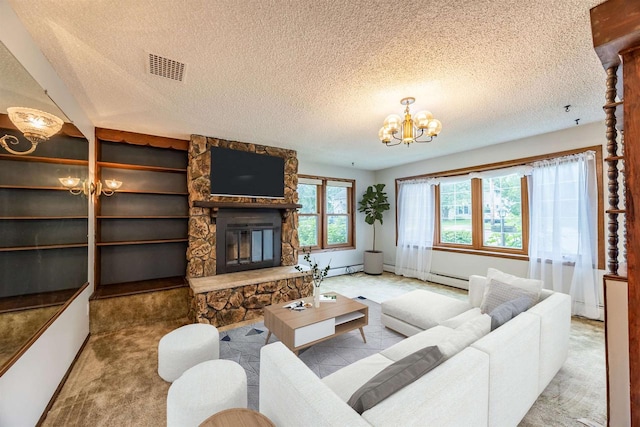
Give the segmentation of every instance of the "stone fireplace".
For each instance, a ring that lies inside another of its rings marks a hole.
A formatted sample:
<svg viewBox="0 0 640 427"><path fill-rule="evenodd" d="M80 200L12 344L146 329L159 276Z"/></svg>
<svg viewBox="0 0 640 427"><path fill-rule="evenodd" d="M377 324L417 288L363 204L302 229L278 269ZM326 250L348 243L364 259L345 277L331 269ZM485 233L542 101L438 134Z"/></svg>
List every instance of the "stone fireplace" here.
<svg viewBox="0 0 640 427"><path fill-rule="evenodd" d="M297 159L295 151L253 144L192 135L189 147L189 164L187 174L189 197L189 244L187 252L187 277L190 283L191 303L190 318L193 322L208 323L219 326L260 317L264 306L310 295L312 290L310 279L293 268L297 263L298 236L297 231ZM210 194L211 153L209 147L219 147L270 155L284 158L284 199L214 196Z"/></svg>

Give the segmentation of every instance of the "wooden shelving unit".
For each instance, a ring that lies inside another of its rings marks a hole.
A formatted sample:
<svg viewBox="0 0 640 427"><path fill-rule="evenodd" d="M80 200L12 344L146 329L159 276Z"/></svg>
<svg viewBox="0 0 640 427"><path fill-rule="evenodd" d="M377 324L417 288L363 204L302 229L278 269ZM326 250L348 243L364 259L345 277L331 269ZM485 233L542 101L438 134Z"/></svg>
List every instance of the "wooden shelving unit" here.
<svg viewBox="0 0 640 427"><path fill-rule="evenodd" d="M58 178L68 176L86 179L88 174L88 144L86 139L60 133L38 147L34 154L22 156L8 154L0 148L0 262L0 311L4 312L42 307L62 303L80 287L87 282L88 254L88 201L86 197L73 195L59 183ZM24 138L17 130L4 128L1 132Z"/></svg>
<svg viewBox="0 0 640 427"><path fill-rule="evenodd" d="M186 269L186 253L188 241L188 196L186 178L188 158L186 152L188 141L170 139L96 128L97 157L96 166L96 180L115 179L123 182L122 187L112 196L100 196L96 205L96 289L94 299L104 298L183 286Z"/></svg>

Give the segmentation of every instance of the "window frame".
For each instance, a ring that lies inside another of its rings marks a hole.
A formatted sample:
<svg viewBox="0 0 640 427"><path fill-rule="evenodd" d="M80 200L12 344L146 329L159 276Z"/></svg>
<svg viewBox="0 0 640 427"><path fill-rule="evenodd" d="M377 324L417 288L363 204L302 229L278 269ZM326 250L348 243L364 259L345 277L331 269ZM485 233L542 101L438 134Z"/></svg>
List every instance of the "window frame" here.
<svg viewBox="0 0 640 427"><path fill-rule="evenodd" d="M521 256L528 256L529 220L528 189L528 184L526 176L520 179L521 191L521 209L522 231L522 249L493 246L484 245L483 198L483 180L480 178L470 178L471 184L471 219L472 241L471 245L441 242L441 232L440 185L436 186L435 191L435 205L434 244L433 249L448 249L454 248L460 250L469 250Z"/></svg>
<svg viewBox="0 0 640 427"><path fill-rule="evenodd" d="M318 233L318 245L314 246L304 246L300 242L300 248L309 248L311 252L320 252L350 249L355 249L355 201L356 181L353 179L337 178L299 174L298 178L321 181L321 184L315 184L317 188L317 214L303 214L298 211L298 216L312 216L317 215ZM343 182L350 185L343 187L347 189L347 213L343 214L328 213L326 200L327 188L331 182ZM347 217L347 243L328 244L328 220L329 216L343 216Z"/></svg>
<svg viewBox="0 0 640 427"><path fill-rule="evenodd" d="M604 234L603 171L603 149L601 145L597 145L541 155L463 168L420 175L396 178L395 182L396 212L395 218L396 222L396 245L398 240L398 207L397 203L399 182L405 180L427 178L437 178L462 175L474 172L479 172L529 164L533 162L580 153L593 150L596 154L596 173L598 196L597 204L598 224L598 246L597 261L598 269L605 269L605 253ZM440 212L440 198L439 188L436 188L434 242L433 250L522 260L526 261L530 260L528 254L521 254L505 251L501 247L483 246L474 249L471 245L447 244L436 244L436 238L439 243L440 235ZM528 190L523 192L523 216L523 247L528 251L529 229L529 194ZM479 182L480 200L482 195L482 186ZM478 227L477 225L472 228L472 234ZM527 244L525 246L525 232ZM526 206L526 217L524 210Z"/></svg>

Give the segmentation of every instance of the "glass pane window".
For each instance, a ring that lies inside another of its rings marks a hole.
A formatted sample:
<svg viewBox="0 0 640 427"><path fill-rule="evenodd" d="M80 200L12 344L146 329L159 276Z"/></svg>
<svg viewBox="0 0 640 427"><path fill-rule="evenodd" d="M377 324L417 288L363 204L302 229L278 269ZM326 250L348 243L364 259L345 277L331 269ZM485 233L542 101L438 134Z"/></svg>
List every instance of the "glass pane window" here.
<svg viewBox="0 0 640 427"><path fill-rule="evenodd" d="M472 223L471 200L471 180L452 183L440 183L440 241L444 243L472 245Z"/></svg>
<svg viewBox="0 0 640 427"><path fill-rule="evenodd" d="M521 180L519 176L515 174L500 177L486 178L482 180L483 246L521 249L523 248L522 229L522 197Z"/></svg>
<svg viewBox="0 0 640 427"><path fill-rule="evenodd" d="M313 247L318 246L318 220L317 216L306 216L300 215L298 228L299 242L301 247Z"/></svg>
<svg viewBox="0 0 640 427"><path fill-rule="evenodd" d="M299 202L302 206L299 212L302 214L314 214L318 213L317 199L318 189L318 185L306 184L299 184L298 187Z"/></svg>
<svg viewBox="0 0 640 427"><path fill-rule="evenodd" d="M348 213L348 201L347 197L348 189L344 187L326 186L326 198L327 214L344 214Z"/></svg>
<svg viewBox="0 0 640 427"><path fill-rule="evenodd" d="M327 242L329 245L340 244L344 244L348 243L348 233L349 225L348 216L344 215L327 215L327 227L328 233L327 238Z"/></svg>

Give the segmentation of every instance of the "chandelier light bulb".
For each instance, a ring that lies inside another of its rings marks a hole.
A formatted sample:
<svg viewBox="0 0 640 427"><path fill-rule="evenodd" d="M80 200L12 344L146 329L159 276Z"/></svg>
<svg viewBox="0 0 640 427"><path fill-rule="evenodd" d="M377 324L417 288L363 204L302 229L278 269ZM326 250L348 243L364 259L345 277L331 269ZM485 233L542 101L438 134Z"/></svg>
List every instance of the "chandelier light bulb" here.
<svg viewBox="0 0 640 427"><path fill-rule="evenodd" d="M385 143L387 143L391 141L392 137L391 133L389 132L387 128L383 126L379 131L378 136L381 141Z"/></svg>
<svg viewBox="0 0 640 427"><path fill-rule="evenodd" d="M111 190L116 190L120 188L122 184L122 182L114 179L111 180L105 179L105 183L107 187Z"/></svg>
<svg viewBox="0 0 640 427"><path fill-rule="evenodd" d="M442 128L442 125L440 121L436 119L431 119L428 124L427 133L431 136L437 136L440 132Z"/></svg>
<svg viewBox="0 0 640 427"><path fill-rule="evenodd" d="M413 116L414 124L418 129L424 129L428 127L429 121L433 119L433 115L428 111L421 111L417 113Z"/></svg>
<svg viewBox="0 0 640 427"><path fill-rule="evenodd" d="M399 131L402 125L403 120L400 116L393 114L387 117L384 122L384 126L388 131L391 134L395 133Z"/></svg>
<svg viewBox="0 0 640 427"><path fill-rule="evenodd" d="M79 183L80 182L80 178L76 178L68 176L68 177L63 178L59 178L59 180L64 187L67 188L72 188L76 187Z"/></svg>

